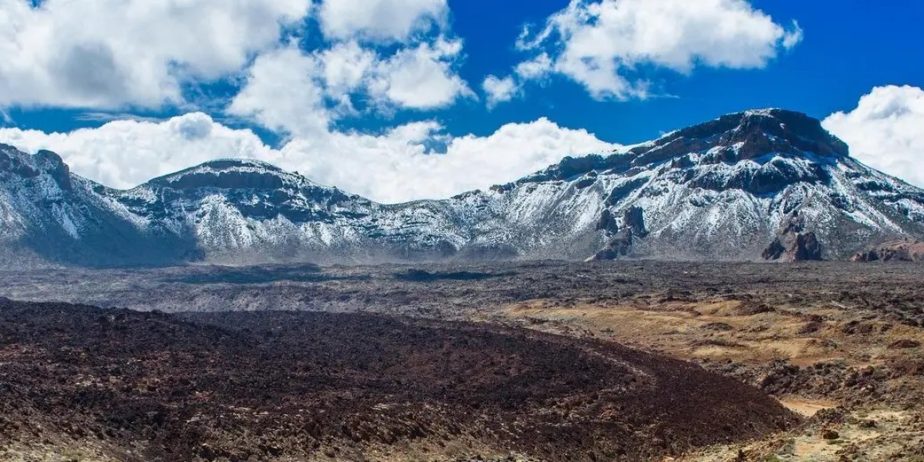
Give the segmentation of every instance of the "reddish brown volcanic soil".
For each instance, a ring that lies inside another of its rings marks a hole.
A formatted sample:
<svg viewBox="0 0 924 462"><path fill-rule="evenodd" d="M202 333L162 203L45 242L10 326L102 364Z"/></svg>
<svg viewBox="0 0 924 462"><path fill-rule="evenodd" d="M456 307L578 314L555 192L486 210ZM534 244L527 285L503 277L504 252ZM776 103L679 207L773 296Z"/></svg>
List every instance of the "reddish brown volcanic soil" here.
<svg viewBox="0 0 924 462"><path fill-rule="evenodd" d="M420 320L360 314L291 313L243 313L170 315L57 304L31 304L0 301L0 459L51 453L58 460L217 460L386 460L391 459L468 460L474 457L543 460L637 460L678 453L697 447L758 437L790 427L798 419L761 391L684 362L607 343L489 325Z"/></svg>

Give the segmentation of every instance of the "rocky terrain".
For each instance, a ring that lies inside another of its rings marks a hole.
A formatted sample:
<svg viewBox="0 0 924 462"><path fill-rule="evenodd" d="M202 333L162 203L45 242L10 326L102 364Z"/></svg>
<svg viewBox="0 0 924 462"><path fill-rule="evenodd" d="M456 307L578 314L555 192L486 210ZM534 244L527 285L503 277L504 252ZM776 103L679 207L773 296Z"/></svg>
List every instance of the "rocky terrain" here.
<svg viewBox="0 0 924 462"><path fill-rule="evenodd" d="M858 253L852 257L852 261L860 262L883 261L893 261L920 262L924 261L924 242L918 241L909 241L888 242L874 247Z"/></svg>
<svg viewBox="0 0 924 462"><path fill-rule="evenodd" d="M102 460L125 461L226 460L475 460L482 457L530 460L641 460L680 454L710 445L752 439L793 427L800 419L757 389L681 361L622 347L616 343L577 339L489 325L390 318L377 315L294 312L203 313L182 316L55 304L1 302L0 307L0 460Z"/></svg>
<svg viewBox="0 0 924 462"><path fill-rule="evenodd" d="M569 159L514 182L445 199L386 205L317 184L304 177L261 162L242 160L215 161L152 180L128 191L113 190L71 173L58 155L45 151L30 156L9 146L0 146L0 255L24 266L74 265L83 266L168 265L192 262L230 264L309 262L321 264L444 261L635 259L770 261L845 260L870 247L895 240L924 239L924 191L876 171L851 158L845 144L825 131L817 120L795 112L773 109L732 114L617 152Z"/></svg>
<svg viewBox="0 0 924 462"><path fill-rule="evenodd" d="M1 326L3 344L36 345L3 349L0 370L19 371L3 377L0 383L23 383L35 377L58 394L58 410L79 391L72 376L86 373L111 391L130 382L122 397L134 404L189 403L191 389L209 391L198 396L208 444L235 439L287 441L300 419L285 412L287 424L266 432L255 430L245 411L226 410L219 419L210 406L224 400L274 415L271 403L288 402L292 388L273 388L260 408L247 387L304 379L307 369L319 349L341 368L329 394L369 403L415 402L403 389L437 403L408 420L387 412L371 415L347 406L356 422L373 421L377 428L401 428L409 420L428 424L444 445L428 437L404 444L354 442L331 430L319 446L340 451L323 457L344 460L382 460L415 454L422 460L518 459L535 460L605 460L618 449L605 435L636 427L606 427L599 446L577 437L600 423L602 415L647 418L652 414L604 413L608 405L637 394L595 394L626 378L623 367L599 367L597 352L629 367L628 377L658 368L648 357L688 372L692 364L773 397L804 420L785 430L739 434L730 442L695 434L703 423L698 414L668 438L645 434L647 453L625 453L625 460L818 460L920 460L924 455L924 288L924 267L916 264L816 262L786 264L626 262L548 262L330 267L313 265L240 267L201 266L147 269L0 271L0 296L32 301L53 300L174 313L126 314L120 321L99 315L96 308L18 306ZM93 460L132 449L131 458L158 447L157 427L134 428L119 420L103 444L81 442L56 424L57 420L36 420L41 429L26 424L7 454L62 454L62 449L91 448ZM541 434L522 436L511 421L542 429L543 422L563 422L559 446L547 447ZM102 418L109 410L89 405L73 418L88 428L111 428ZM446 409L482 400L491 404L471 422ZM364 388L363 376L401 380L402 388ZM154 379L163 376L190 378L192 369L209 372L192 384ZM238 460L237 446L224 446L230 453L200 453L201 458ZM512 394L528 405L524 413L501 411ZM440 423L459 419L475 433L454 434ZM104 327L114 333L121 322L138 335L102 336ZM664 409L656 393L644 397L658 403L649 409L661 423ZM5 389L39 400L46 393L26 393L34 384ZM698 401L715 397L708 388L694 388ZM30 405L10 415L40 415ZM195 451L196 445L186 440L173 450ZM480 384L508 394L490 398ZM565 387L559 382L576 374L580 381ZM171 363L151 350L170 350ZM156 390L145 391L147 382L157 382ZM277 310L311 312L307 314L269 312ZM462 400L446 404L450 393ZM144 442L142 446L126 445L127 440ZM683 372L676 380L694 379ZM122 341L131 348L116 351Z"/></svg>

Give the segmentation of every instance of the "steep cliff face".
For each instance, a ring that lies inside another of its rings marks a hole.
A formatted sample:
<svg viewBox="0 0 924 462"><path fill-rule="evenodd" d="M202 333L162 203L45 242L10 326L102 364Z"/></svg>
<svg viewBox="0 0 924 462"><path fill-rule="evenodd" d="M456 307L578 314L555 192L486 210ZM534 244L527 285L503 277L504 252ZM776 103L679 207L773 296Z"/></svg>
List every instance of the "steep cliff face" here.
<svg viewBox="0 0 924 462"><path fill-rule="evenodd" d="M799 113L773 109L731 114L619 152L566 160L515 182L442 200L383 205L317 183L265 163L239 160L215 161L156 179L128 191L114 191L70 173L59 157L46 151L31 156L7 146L0 147L0 236L4 253L27 253L43 259L81 265L162 264L201 261L236 264L285 261L364 262L463 259L557 258L562 259L664 258L669 259L764 260L846 259L873 243L924 237L924 191L871 169L849 157L847 145L823 130L819 122Z"/></svg>

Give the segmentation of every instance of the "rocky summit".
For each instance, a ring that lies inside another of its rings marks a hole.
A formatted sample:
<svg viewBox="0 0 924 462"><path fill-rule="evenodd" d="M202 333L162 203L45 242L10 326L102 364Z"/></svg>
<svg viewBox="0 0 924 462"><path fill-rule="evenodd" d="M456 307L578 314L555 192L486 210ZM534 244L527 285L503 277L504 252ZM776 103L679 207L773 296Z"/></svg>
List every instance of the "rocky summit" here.
<svg viewBox="0 0 924 462"><path fill-rule="evenodd" d="M792 111L773 109L730 114L617 152L568 159L514 182L446 199L383 205L258 161L221 159L156 179L129 190L113 190L71 173L59 156L46 150L30 156L10 146L0 146L0 255L28 265L63 264L87 266L164 265L193 262L233 264L298 261L367 263L408 261L530 259L636 259L784 261L849 258L879 244L924 238L924 191L868 167L850 157L847 145L824 130L818 120Z"/></svg>

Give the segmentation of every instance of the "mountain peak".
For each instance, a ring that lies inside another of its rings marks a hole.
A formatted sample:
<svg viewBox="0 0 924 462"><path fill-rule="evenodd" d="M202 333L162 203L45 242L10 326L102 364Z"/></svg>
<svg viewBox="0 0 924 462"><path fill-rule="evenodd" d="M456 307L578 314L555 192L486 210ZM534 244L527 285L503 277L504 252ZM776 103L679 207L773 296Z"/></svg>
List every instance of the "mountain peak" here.
<svg viewBox="0 0 924 462"><path fill-rule="evenodd" d="M724 146L735 150L735 161L756 158L770 153L798 155L809 153L821 156L846 157L849 153L847 145L824 129L819 120L799 112L775 108L752 110L722 116L714 120L676 131L654 142L655 147L672 145L677 141L683 141L670 150L674 151L678 147L686 148L690 152L702 151L704 147L709 148ZM643 150L649 146L643 146L635 149Z"/></svg>
<svg viewBox="0 0 924 462"><path fill-rule="evenodd" d="M151 180L147 184L178 189L212 188L223 189L274 189L284 186L289 176L296 176L267 162L247 159L219 159L203 163L187 169Z"/></svg>
<svg viewBox="0 0 924 462"><path fill-rule="evenodd" d="M263 161L251 159L233 158L222 158L208 161L200 164L174 173L166 176L175 176L207 171L216 173L227 172L276 172L282 174L288 173L282 169L270 163Z"/></svg>
<svg viewBox="0 0 924 462"><path fill-rule="evenodd" d="M629 167L642 167L683 158L691 154L697 154L705 163L722 162L729 163L758 158L773 154L793 157L816 156L837 158L849 156L847 145L824 129L819 120L798 112L773 108L747 111L725 115L711 121L674 131L652 142L636 146L628 151Z"/></svg>
<svg viewBox="0 0 924 462"><path fill-rule="evenodd" d="M825 158L834 159L848 157L848 148L845 143L822 128L820 121L800 112L776 108L751 110L724 115L714 120L671 132L656 140L636 145L627 150L606 156L592 155L576 158L566 157L561 162L518 181L523 183L574 178L593 172L625 172L636 169L647 169L662 163L669 162L679 166L696 164L736 163L741 161L764 158L768 159L774 155L798 158ZM512 183L493 188L499 190L511 187Z"/></svg>
<svg viewBox="0 0 924 462"><path fill-rule="evenodd" d="M33 178L45 174L50 176L62 189L67 190L71 188L71 181L69 168L58 154L47 150L40 150L36 154L31 155L13 146L0 143L0 172L10 172L19 178Z"/></svg>

